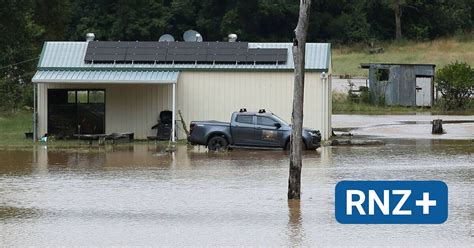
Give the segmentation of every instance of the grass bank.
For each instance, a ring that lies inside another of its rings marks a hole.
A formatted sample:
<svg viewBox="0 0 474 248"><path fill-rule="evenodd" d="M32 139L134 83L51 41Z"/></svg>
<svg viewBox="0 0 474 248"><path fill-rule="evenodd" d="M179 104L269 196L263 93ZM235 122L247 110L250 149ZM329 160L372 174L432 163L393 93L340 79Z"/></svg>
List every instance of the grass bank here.
<svg viewBox="0 0 474 248"><path fill-rule="evenodd" d="M463 61L474 67L474 35L467 35L458 38L442 39L426 42L403 41L399 42L383 43L374 45L384 49L384 53L374 54L368 54L366 45L358 44L347 46L333 47L332 54L333 69L335 75L367 76L368 70L360 69L360 64L370 62L399 63L417 63L436 64L438 69L457 60Z"/></svg>
<svg viewBox="0 0 474 248"><path fill-rule="evenodd" d="M377 106L361 102L354 102L348 99L348 95L333 93L333 97L332 106L333 114L351 114L372 115L376 115L407 114L407 115L419 113L430 113L436 115L474 115L474 101L470 101L470 104L464 110L450 111L446 111L441 107L437 105L430 108L420 107L389 106Z"/></svg>
<svg viewBox="0 0 474 248"><path fill-rule="evenodd" d="M32 132L32 113L29 111L13 111L11 112L6 112L0 113L0 146L30 146L33 144L31 140L25 138L25 132Z"/></svg>

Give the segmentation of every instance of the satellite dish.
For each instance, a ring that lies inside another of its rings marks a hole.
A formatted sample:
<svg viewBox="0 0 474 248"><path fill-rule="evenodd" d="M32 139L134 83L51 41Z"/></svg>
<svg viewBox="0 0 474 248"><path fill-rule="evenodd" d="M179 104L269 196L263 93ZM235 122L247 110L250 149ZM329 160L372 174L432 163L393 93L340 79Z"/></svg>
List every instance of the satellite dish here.
<svg viewBox="0 0 474 248"><path fill-rule="evenodd" d="M203 40L203 39L200 33L194 30L187 30L183 35L183 37L184 41L189 42L202 42Z"/></svg>
<svg viewBox="0 0 474 248"><path fill-rule="evenodd" d="M173 36L169 34L163 34L161 37L160 35L159 42L174 42L175 40Z"/></svg>

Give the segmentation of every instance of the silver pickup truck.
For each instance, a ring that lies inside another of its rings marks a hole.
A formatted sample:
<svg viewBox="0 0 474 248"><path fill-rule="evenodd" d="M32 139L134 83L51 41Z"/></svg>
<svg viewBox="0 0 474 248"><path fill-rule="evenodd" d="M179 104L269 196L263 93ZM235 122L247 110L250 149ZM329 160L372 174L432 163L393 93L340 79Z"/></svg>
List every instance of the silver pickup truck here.
<svg viewBox="0 0 474 248"><path fill-rule="evenodd" d="M257 112L247 112L245 108L232 114L230 123L226 122L210 121L194 121L190 123L190 134L187 140L193 145L202 145L207 146L209 150L217 150L226 149L229 147L254 147L277 148L289 149L290 144L291 126L286 122L277 116L262 109ZM320 147L321 136L319 131L303 128L303 135L304 147L309 150L313 150Z"/></svg>

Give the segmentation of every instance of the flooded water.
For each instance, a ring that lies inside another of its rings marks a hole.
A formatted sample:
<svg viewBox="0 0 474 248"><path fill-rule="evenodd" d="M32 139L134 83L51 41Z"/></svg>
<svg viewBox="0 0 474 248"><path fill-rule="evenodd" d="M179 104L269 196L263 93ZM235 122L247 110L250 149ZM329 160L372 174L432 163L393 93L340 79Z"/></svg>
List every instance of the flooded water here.
<svg viewBox="0 0 474 248"><path fill-rule="evenodd" d="M432 115L429 113L419 113L415 115L332 115L332 126L337 129L348 129L353 134L357 136L368 136L391 139L433 139L437 140L441 139L452 140L474 140L474 115ZM432 128L431 121L435 119L443 119L443 124L444 134L440 135L436 134L431 134Z"/></svg>
<svg viewBox="0 0 474 248"><path fill-rule="evenodd" d="M469 141L403 141L391 140L387 145L376 147L323 147L319 152L305 152L302 185L302 200L287 202L288 153L280 151L236 150L222 154L207 153L205 149L191 149L179 145L176 154L169 154L152 145L137 145L102 148L94 148L89 151L49 151L44 147L21 151L0 151L0 246L132 246L187 246L191 245L208 246L238 245L269 246L429 246L472 247L474 232L473 228L474 212L474 144ZM334 215L334 188L339 180L393 180L443 180L449 185L449 216L446 223L439 225L343 225L336 222Z"/></svg>

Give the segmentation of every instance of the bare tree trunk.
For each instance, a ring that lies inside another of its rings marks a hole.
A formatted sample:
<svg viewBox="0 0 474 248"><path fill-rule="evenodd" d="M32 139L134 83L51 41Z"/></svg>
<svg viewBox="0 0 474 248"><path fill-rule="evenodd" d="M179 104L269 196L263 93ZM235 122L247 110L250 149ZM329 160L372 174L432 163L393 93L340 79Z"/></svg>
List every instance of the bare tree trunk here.
<svg viewBox="0 0 474 248"><path fill-rule="evenodd" d="M436 119L432 121L432 134L443 134L444 132L444 130L442 126L442 119Z"/></svg>
<svg viewBox="0 0 474 248"><path fill-rule="evenodd" d="M402 9L402 8L400 0L397 0L395 3L394 9L395 15L396 33L396 40L398 41L402 39L401 23Z"/></svg>
<svg viewBox="0 0 474 248"><path fill-rule="evenodd" d="M311 0L300 0L300 7L298 24L295 30L295 37L292 49L295 69L294 70L294 92L293 101L292 124L291 144L290 153L290 163L288 185L288 199L300 199L301 189L302 150L303 146L302 135L303 113L304 91L304 78L305 56L305 48L309 19Z"/></svg>

